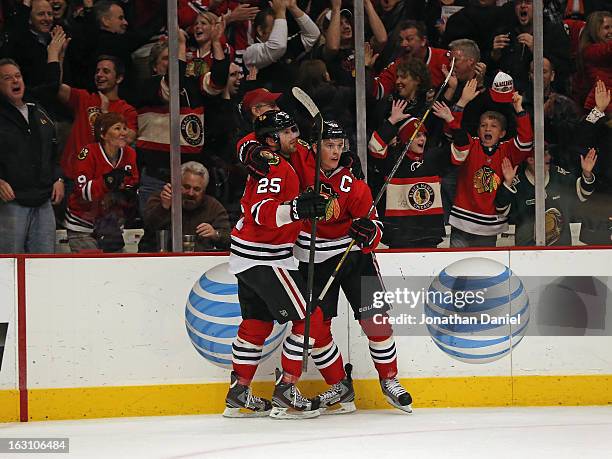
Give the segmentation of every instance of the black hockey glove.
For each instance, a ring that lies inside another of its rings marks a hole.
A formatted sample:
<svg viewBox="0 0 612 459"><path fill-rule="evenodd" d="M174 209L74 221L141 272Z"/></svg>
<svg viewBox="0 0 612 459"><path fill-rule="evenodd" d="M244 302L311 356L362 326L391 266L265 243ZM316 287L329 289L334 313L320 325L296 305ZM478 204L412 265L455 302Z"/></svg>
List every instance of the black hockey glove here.
<svg viewBox="0 0 612 459"><path fill-rule="evenodd" d="M353 174L356 178L360 180L364 179L364 175L361 167L360 158L350 150L342 153L340 158L339 165L350 169Z"/></svg>
<svg viewBox="0 0 612 459"><path fill-rule="evenodd" d="M263 147L259 146L254 146L247 149L244 160L244 164L246 168L249 175L258 180L264 177L269 173L270 169L270 165L267 159L263 158L261 154Z"/></svg>
<svg viewBox="0 0 612 459"><path fill-rule="evenodd" d="M319 194L320 195L315 194L311 189L302 193L297 197L291 201L291 217L294 221L298 220L324 217L326 212L326 206L327 202L326 198Z"/></svg>
<svg viewBox="0 0 612 459"><path fill-rule="evenodd" d="M117 190L122 184L126 176L131 176L131 172L127 171L122 168L114 169L108 173L103 175L105 185L106 185L109 190Z"/></svg>
<svg viewBox="0 0 612 459"><path fill-rule="evenodd" d="M370 220L366 218L360 218L353 221L349 229L349 236L357 242L361 247L368 246L373 240L377 232L377 228L375 224Z"/></svg>

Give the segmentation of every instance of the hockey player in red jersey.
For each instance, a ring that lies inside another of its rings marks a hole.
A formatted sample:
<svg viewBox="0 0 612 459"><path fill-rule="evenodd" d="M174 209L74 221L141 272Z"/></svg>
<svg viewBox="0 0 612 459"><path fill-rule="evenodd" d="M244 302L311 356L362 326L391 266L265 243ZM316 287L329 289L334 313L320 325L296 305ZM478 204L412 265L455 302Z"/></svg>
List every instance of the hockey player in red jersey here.
<svg viewBox="0 0 612 459"><path fill-rule="evenodd" d="M301 374L301 359L304 342L305 295L306 287L292 252L293 245L302 226L302 219L322 217L325 213L326 199L311 192L299 193L300 185L297 174L287 159L297 148L299 131L293 119L286 113L275 110L259 116L254 123L256 137L260 143L249 154L266 161L268 171L259 178L249 176L241 203L243 215L231 234L230 271L238 278L238 293L243 319L233 346L233 369L224 415L230 417L268 415L277 418L302 418L319 416L319 400L304 398L295 385ZM274 320L280 323L292 322L291 332L285 339L281 361L284 373L277 372L277 380L272 402L252 395L249 385L260 361L264 342L271 332ZM316 306L311 315L311 327L308 345L311 349L316 339L324 339L323 312Z"/></svg>
<svg viewBox="0 0 612 459"><path fill-rule="evenodd" d="M259 148L260 144L258 140L255 132L251 132L237 142L237 152L239 160L244 164L250 176L256 179L260 179L269 173L270 166L269 161L260 154L263 150ZM309 150L310 146L305 142L297 138L288 157L290 162L298 177L301 184L306 180L305 173L314 174L315 161ZM271 110L265 113L277 111L279 110Z"/></svg>
<svg viewBox="0 0 612 459"><path fill-rule="evenodd" d="M315 282L313 298L317 298L352 239L358 242L349 254L339 274L320 305L323 310L326 328L330 330L332 318L337 315L339 288L343 290L364 332L368 336L370 353L379 377L382 390L389 403L404 411L411 412L411 396L401 385L397 377L397 359L392 327L386 320L384 325L375 324L374 315L387 312L363 303L369 292L384 291L372 253L382 237L382 228L375 211L368 215L373 199L368 185L354 176L348 168L339 165L342 153L347 141L345 131L337 122L325 120L321 145L321 191L328 199L325 216L317 225L315 264ZM322 408L329 412L354 410L354 393L349 376L317 397ZM335 344L326 341L323 346L316 339L312 355L317 367L327 381L326 373L341 365L341 358ZM293 252L300 263L300 271L306 274L308 266L308 250L311 238L310 225L304 223ZM301 186L308 189L314 182L314 173L304 174L309 179ZM362 276L368 276L367 293L361 291Z"/></svg>
<svg viewBox="0 0 612 459"><path fill-rule="evenodd" d="M481 115L478 137L471 137L468 132L461 128L462 112L464 106L477 96L477 82L474 78L467 83L459 100L452 111L444 103L436 102L433 107L435 115L445 120L452 133L451 158L453 164L460 165L455 201L451 211L449 222L451 226L451 247L488 246L496 246L497 235L508 229L507 215L497 213L494 200L503 176L502 162L505 157L509 158L513 166L522 162L532 149L533 135L529 114L522 108L522 96L516 92L499 92L494 97L502 97L499 102L512 102L516 115L517 134L515 138L501 142L506 132L506 121L504 116L496 112L486 112Z"/></svg>
<svg viewBox="0 0 612 459"><path fill-rule="evenodd" d="M137 187L139 179L135 151L127 145L127 125L124 117L118 113L110 112L99 115L94 125L94 135L98 143L89 144L80 149L74 164L75 178L75 190L69 195L64 224L68 231L69 242L73 250L101 248L92 237L96 221L118 210L113 203L117 200L112 198L111 193Z"/></svg>

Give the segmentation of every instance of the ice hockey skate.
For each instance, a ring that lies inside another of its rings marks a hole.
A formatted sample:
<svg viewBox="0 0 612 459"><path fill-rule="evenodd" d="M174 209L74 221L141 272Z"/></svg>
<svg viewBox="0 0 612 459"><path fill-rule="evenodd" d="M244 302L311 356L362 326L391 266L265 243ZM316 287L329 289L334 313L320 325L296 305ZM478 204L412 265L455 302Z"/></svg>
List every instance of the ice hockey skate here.
<svg viewBox="0 0 612 459"><path fill-rule="evenodd" d="M272 410L269 416L275 419L305 419L317 417L321 414L319 410L319 399L309 399L303 396L295 384L282 382L283 373L278 369L276 369L276 381L275 390L272 399Z"/></svg>
<svg viewBox="0 0 612 459"><path fill-rule="evenodd" d="M352 369L352 364L346 364L345 366L346 378L339 382L333 385L326 391L320 394L316 398L320 404L320 410L322 415L339 414L344 414L353 412L357 409L354 402L355 396L351 375Z"/></svg>
<svg viewBox="0 0 612 459"><path fill-rule="evenodd" d="M412 397L404 388L400 383L397 377L389 378L380 380L381 388L388 402L393 406L408 413L412 413L411 402L412 404Z"/></svg>
<svg viewBox="0 0 612 459"><path fill-rule="evenodd" d="M253 395L249 386L239 384L236 374L232 371L231 376L230 388L226 397L226 407L223 413L223 417L233 418L256 417L264 417L269 415L272 408L271 401Z"/></svg>

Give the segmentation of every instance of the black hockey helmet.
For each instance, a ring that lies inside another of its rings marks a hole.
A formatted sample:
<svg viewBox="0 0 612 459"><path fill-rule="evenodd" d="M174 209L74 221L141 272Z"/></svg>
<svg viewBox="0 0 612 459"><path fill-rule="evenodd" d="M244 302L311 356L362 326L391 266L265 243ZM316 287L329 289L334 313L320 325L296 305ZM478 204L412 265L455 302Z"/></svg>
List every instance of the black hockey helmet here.
<svg viewBox="0 0 612 459"><path fill-rule="evenodd" d="M324 121L323 126L322 139L346 139L346 133L343 127L336 121Z"/></svg>
<svg viewBox="0 0 612 459"><path fill-rule="evenodd" d="M296 126L295 120L286 112L278 110L270 110L259 116L254 121L253 126L257 141L264 142L267 137L273 137L277 142L278 140L277 133L282 130Z"/></svg>
<svg viewBox="0 0 612 459"><path fill-rule="evenodd" d="M331 119L330 121L324 121L321 139L340 139L344 140L344 151L348 150L348 140L346 132L340 123ZM313 145L317 143L318 126L313 128L311 142Z"/></svg>

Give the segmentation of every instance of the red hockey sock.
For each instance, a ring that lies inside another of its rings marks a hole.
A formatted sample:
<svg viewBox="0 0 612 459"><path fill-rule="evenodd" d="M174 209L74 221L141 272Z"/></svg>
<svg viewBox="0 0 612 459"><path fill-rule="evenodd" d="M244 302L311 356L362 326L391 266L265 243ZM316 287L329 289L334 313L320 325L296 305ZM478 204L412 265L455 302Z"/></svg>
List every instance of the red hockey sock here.
<svg viewBox="0 0 612 459"><path fill-rule="evenodd" d="M274 323L251 319L244 319L240 325L237 337L232 344L232 359L233 369L238 378L238 383L242 385L249 385L253 378L260 360L265 340L271 333L273 328Z"/></svg>
<svg viewBox="0 0 612 459"><path fill-rule="evenodd" d="M305 320L297 320L293 322L291 334L285 338L281 360L282 367L287 379L283 378L287 383L290 379L294 379L293 383L301 376L302 370L302 356L304 344L304 336ZM315 341L315 337L320 336L323 328L323 315L321 309L318 307L312 312L310 322L309 355Z"/></svg>
<svg viewBox="0 0 612 459"><path fill-rule="evenodd" d="M316 338L312 352L312 357L319 371L325 380L327 384L332 385L336 384L346 377L342 356L337 346L333 340L331 332L331 319L324 321L324 325L322 335Z"/></svg>
<svg viewBox="0 0 612 459"><path fill-rule="evenodd" d="M369 340L369 348L372 359L380 379L394 378L397 374L397 356L392 327L386 320L381 324L374 323L372 319L361 319L360 323Z"/></svg>

